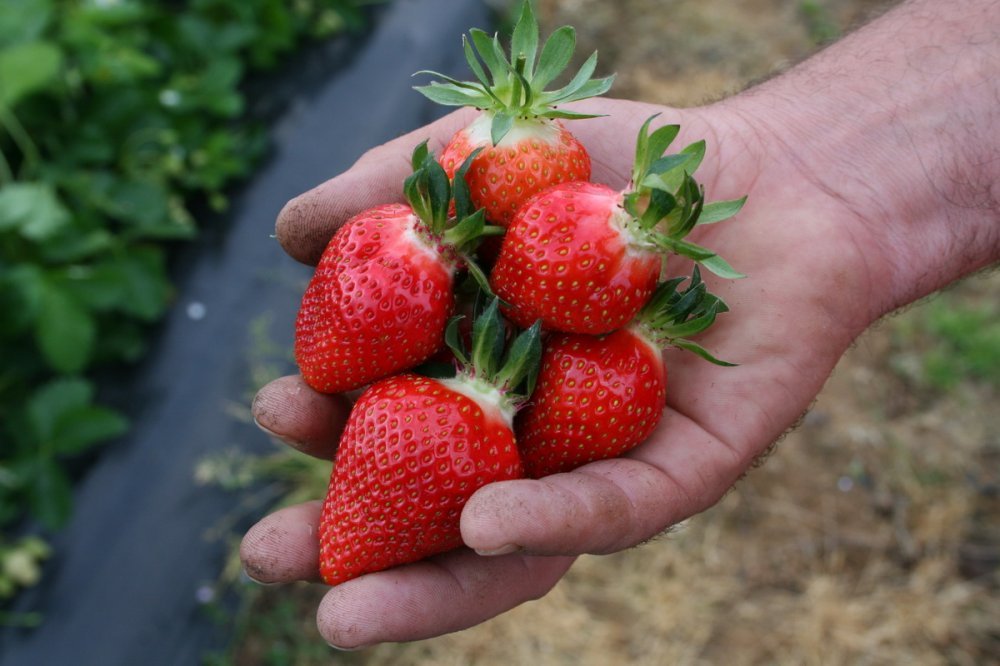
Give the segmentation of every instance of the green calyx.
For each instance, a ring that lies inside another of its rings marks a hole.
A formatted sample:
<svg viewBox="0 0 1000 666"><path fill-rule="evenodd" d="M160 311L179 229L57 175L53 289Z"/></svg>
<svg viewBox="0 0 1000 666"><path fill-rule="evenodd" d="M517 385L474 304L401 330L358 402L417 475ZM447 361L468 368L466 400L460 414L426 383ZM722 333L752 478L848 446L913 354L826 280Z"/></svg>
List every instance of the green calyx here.
<svg viewBox="0 0 1000 666"><path fill-rule="evenodd" d="M468 38L463 35L463 46L467 62L477 80L470 82L459 81L434 71L422 70L416 74L430 74L442 80L414 88L434 102L449 106L469 106L492 112L491 140L494 145L498 144L511 128L516 118L559 118L568 119L591 118L596 115L558 109L558 105L602 95L611 87L614 76L592 79L598 61L596 52L591 55L566 85L556 90L546 91L546 87L567 69L576 46L575 30L569 26L560 27L549 36L539 52L539 26L529 1L525 0L512 35L509 58L498 38L478 29L470 30Z"/></svg>
<svg viewBox="0 0 1000 666"><path fill-rule="evenodd" d="M664 250L693 260L722 278L733 279L745 277L715 252L684 239L695 226L720 222L735 216L743 207L746 197L734 200L706 203L703 188L692 175L702 163L707 148L704 140L692 143L676 154L664 154L679 133L680 125L666 125L650 132L650 126L657 113L646 120L637 136L636 153L630 184L624 198L624 206L634 222L630 230L640 239Z"/></svg>
<svg viewBox="0 0 1000 666"><path fill-rule="evenodd" d="M686 290L680 291L679 287L688 278L680 277L660 283L649 301L636 317L634 324L644 337L660 347L672 346L692 352L717 365L731 367L737 365L719 359L699 345L688 338L704 331L714 323L717 315L729 311L728 306L717 296L707 291L707 287L701 278L700 271L696 264Z"/></svg>
<svg viewBox="0 0 1000 666"><path fill-rule="evenodd" d="M445 340L459 362L461 374L496 387L508 402L515 406L530 397L536 382L542 353L541 334L541 323L537 322L508 342L507 327L499 312L499 299L492 297L488 306L478 315L473 323L471 339L471 348L467 349L459 330L460 317L452 317L446 329Z"/></svg>
<svg viewBox="0 0 1000 666"><path fill-rule="evenodd" d="M488 279L472 258L472 254L485 237L504 234L504 227L486 224L483 209L474 209L465 176L473 160L479 151L474 151L457 170L453 179L449 179L445 171L429 150L426 141L416 147L411 158L413 172L404 182L404 195L417 217L424 222L428 236L425 240L430 244L453 253L463 261L470 273L488 293ZM452 201L454 205L454 216L450 215Z"/></svg>

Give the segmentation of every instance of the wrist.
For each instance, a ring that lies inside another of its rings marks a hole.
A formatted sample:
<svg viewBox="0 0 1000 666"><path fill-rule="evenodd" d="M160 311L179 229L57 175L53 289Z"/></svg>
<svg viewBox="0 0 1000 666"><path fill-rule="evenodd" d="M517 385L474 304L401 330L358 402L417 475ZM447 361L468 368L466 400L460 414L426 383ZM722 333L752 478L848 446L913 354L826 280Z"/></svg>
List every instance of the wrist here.
<svg viewBox="0 0 1000 666"><path fill-rule="evenodd" d="M920 1L907 3L786 74L731 100L742 116L753 118L756 131L763 135L773 160L784 163L786 176L809 183L815 196L841 208L840 220L863 254L871 283L869 315L872 320L1000 259L1000 198L993 189L1000 180L1000 150L995 131L1000 120L997 58L1000 24L986 1L963 0L961 8Z"/></svg>

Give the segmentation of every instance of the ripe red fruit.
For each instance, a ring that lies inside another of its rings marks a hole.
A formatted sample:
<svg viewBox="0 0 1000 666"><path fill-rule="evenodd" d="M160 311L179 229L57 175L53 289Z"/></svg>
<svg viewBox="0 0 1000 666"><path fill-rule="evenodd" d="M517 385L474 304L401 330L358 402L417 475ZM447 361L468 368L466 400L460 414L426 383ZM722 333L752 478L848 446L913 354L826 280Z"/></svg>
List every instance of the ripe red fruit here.
<svg viewBox="0 0 1000 666"><path fill-rule="evenodd" d="M512 431L513 412L533 386L540 351L539 326L529 329L514 341L502 366L496 356L503 343L504 329L495 301L475 326L471 362L459 344L455 353L465 364L454 378L434 379L408 373L381 380L365 391L354 405L339 444L335 465L320 520L320 571L325 582L332 585L375 571L424 558L462 545L459 522L463 506L475 491L488 483L522 477L522 466ZM450 329L450 343L459 337Z"/></svg>
<svg viewBox="0 0 1000 666"><path fill-rule="evenodd" d="M527 476L537 478L574 469L589 462L619 456L645 440L659 423L665 405L667 373L661 354L662 347L671 345L690 350L717 364L730 365L713 357L701 347L682 336L695 335L712 324L717 314L728 310L721 300L707 292L696 267L687 291L678 292L677 287L683 278L661 284L649 304L629 326L600 337L577 334L554 334L546 340L537 386L530 402L518 416L516 430Z"/></svg>
<svg viewBox="0 0 1000 666"><path fill-rule="evenodd" d="M505 312L518 325L541 318L546 329L598 335L619 328L632 319L654 290L661 267L661 254L656 248L642 243L639 237L630 232L629 218L623 206L621 193L601 184L575 182L552 187L531 198L521 209L508 229L490 279L491 285L496 294L512 306Z"/></svg>
<svg viewBox="0 0 1000 666"><path fill-rule="evenodd" d="M614 76L591 80L597 61L595 52L566 85L558 90L546 91L546 87L567 68L575 46L575 30L566 25L553 32L539 52L539 28L529 2L525 2L513 32L509 59L497 39L480 30L471 30L465 45L465 56L477 82L460 82L435 72L426 72L444 80L416 89L434 101L445 105L475 107L483 112L469 126L457 132L439 156L442 164L450 175L478 148L484 149L473 161L467 177L474 206L485 208L487 220L504 227L522 203L533 194L555 183L590 179L590 158L582 144L558 120L595 117L557 107L575 101L600 95L610 89Z"/></svg>
<svg viewBox="0 0 1000 666"><path fill-rule="evenodd" d="M662 156L680 128L672 124L648 134L649 118L640 132L631 184L622 192L603 185L577 182L552 186L529 199L518 211L507 230L489 281L494 292L510 306L505 312L519 326L540 318L547 330L597 335L616 330L631 320L650 297L656 285L665 255L671 252L695 260L722 277L743 277L715 253L683 239L696 224L720 221L737 213L745 199L704 204L704 191L689 174L697 168L704 154L704 141L690 145L677 155Z"/></svg>
<svg viewBox="0 0 1000 666"><path fill-rule="evenodd" d="M485 227L481 211L470 215L464 179L458 178L453 197L449 179L423 144L413 153L414 173L403 185L409 204L386 204L360 213L340 227L330 241L303 296L296 323L295 356L304 380L318 391L331 393L356 389L378 379L419 364L442 347L445 326L454 309L454 277L461 268L477 271L467 255L485 233L502 230ZM449 205L454 198L457 217L448 219Z"/></svg>
<svg viewBox="0 0 1000 666"><path fill-rule="evenodd" d="M490 137L490 125L495 117L486 112L454 136L441 152L440 160L447 173L452 174L476 148L485 148L473 161L466 177L474 204L485 209L487 219L498 225L507 226L517 210L530 196L553 184L565 182L590 180L591 171L590 157L584 147L558 120L538 119L517 119L511 130L494 146Z"/></svg>

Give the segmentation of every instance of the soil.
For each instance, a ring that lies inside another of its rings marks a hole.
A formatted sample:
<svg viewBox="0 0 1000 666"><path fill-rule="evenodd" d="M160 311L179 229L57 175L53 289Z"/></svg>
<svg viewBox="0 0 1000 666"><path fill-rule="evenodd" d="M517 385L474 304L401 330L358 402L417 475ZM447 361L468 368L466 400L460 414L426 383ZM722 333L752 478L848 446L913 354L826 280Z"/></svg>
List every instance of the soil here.
<svg viewBox="0 0 1000 666"><path fill-rule="evenodd" d="M996 408L1000 383L988 376L935 384L921 368L938 341L928 331L934 307L991 312L995 326L1000 273L971 278L928 304L920 305L873 328L848 352L800 427L786 436L767 459L714 508L686 522L660 539L614 556L584 557L550 594L471 630L419 643L383 646L354 654L336 663L375 664L770 664L978 664L1000 655L1000 412ZM696 105L731 93L809 56L826 40L886 7L873 0L697 0L539 0L544 33L567 22L578 28L578 54L600 49L603 71L617 71L615 96L682 106ZM303 589L307 604L314 604L320 591ZM249 645L240 663L258 663ZM313 631L309 609L302 625Z"/></svg>

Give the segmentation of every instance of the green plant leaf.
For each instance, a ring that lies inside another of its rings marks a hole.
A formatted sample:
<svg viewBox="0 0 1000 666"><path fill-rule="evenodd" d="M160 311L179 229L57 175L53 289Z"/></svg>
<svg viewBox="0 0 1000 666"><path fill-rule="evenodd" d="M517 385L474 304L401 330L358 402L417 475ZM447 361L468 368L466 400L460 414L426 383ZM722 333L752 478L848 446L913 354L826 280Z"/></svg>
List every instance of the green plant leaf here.
<svg viewBox="0 0 1000 666"><path fill-rule="evenodd" d="M9 183L0 190L0 232L15 229L24 237L34 241L44 241L61 231L71 220L70 213L59 199L53 186L49 183L37 182Z"/></svg>
<svg viewBox="0 0 1000 666"><path fill-rule="evenodd" d="M62 65L62 53L56 45L45 41L36 41L17 44L0 50L0 105L12 109L24 98L46 87L56 81Z"/></svg>
<svg viewBox="0 0 1000 666"><path fill-rule="evenodd" d="M51 442L56 431L58 422L67 414L75 410L88 406L93 396L93 387L89 381L79 378L64 378L51 381L37 389L28 400L26 408L27 422L33 433L36 441L42 443Z"/></svg>
<svg viewBox="0 0 1000 666"><path fill-rule="evenodd" d="M50 22L53 11L51 0L4 0L0 5L0 48L5 48L13 44L36 41L43 33Z"/></svg>
<svg viewBox="0 0 1000 666"><path fill-rule="evenodd" d="M90 361L97 331L96 323L91 315L73 295L51 283L44 289L38 314L35 323L35 340L45 360L53 369L66 374L74 374L84 369Z"/></svg>
<svg viewBox="0 0 1000 666"><path fill-rule="evenodd" d="M542 90L565 70L569 63L576 46L575 30L569 26L563 26L554 31L547 39L542 49L537 68L531 80L533 87L537 90Z"/></svg>
<svg viewBox="0 0 1000 666"><path fill-rule="evenodd" d="M75 408L62 414L56 424L51 443L55 454L70 455L81 453L94 446L105 442L124 433L128 427L128 420L113 410L99 405L88 405Z"/></svg>
<svg viewBox="0 0 1000 666"><path fill-rule="evenodd" d="M698 224L711 224L726 220L736 215L743 207L748 197L745 196L739 199L713 202L705 205L698 219Z"/></svg>
<svg viewBox="0 0 1000 666"><path fill-rule="evenodd" d="M498 145L507 134L513 126L515 118L511 114L503 112L498 112L494 114L491 125L491 141L494 146Z"/></svg>
<svg viewBox="0 0 1000 666"><path fill-rule="evenodd" d="M489 104L490 99L487 95L474 92L466 88L447 83L432 83L425 86L414 86L415 89L433 102L447 106L465 106L482 107Z"/></svg>
<svg viewBox="0 0 1000 666"><path fill-rule="evenodd" d="M539 41L539 28L529 0L524 0L519 18L513 30L511 45L511 60L515 62L522 59L524 63L523 73L528 76L533 69Z"/></svg>
<svg viewBox="0 0 1000 666"><path fill-rule="evenodd" d="M683 339L672 340L670 344L681 349L694 353L700 357L716 365L724 367L736 367L738 364L725 361L717 358L700 345L689 340Z"/></svg>
<svg viewBox="0 0 1000 666"><path fill-rule="evenodd" d="M489 70L495 88L504 86L509 76L509 64L498 40L480 29L473 29L468 33L476 51Z"/></svg>
<svg viewBox="0 0 1000 666"><path fill-rule="evenodd" d="M29 490L29 500L33 514L49 529L57 529L62 526L69 517L72 510L72 495L70 482L65 472L52 458L39 458L33 468Z"/></svg>
<svg viewBox="0 0 1000 666"><path fill-rule="evenodd" d="M700 264L718 276L727 279L741 279L746 277L746 275L736 270L724 259L721 256L717 255L699 261Z"/></svg>

